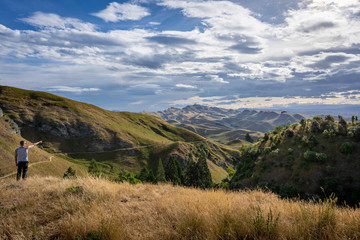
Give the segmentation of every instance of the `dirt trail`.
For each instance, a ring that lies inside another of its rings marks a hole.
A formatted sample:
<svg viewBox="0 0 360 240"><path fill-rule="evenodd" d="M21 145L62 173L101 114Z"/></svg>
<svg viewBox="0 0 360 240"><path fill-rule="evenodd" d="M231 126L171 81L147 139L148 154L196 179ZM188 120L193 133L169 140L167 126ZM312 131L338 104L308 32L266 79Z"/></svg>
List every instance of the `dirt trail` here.
<svg viewBox="0 0 360 240"><path fill-rule="evenodd" d="M50 156L49 160L47 161L43 161L32 163L30 163L28 167L29 167L39 164L50 162L52 161L53 156ZM16 171L14 172L13 172L4 176L2 176L1 175L0 180L16 174L17 174L17 171Z"/></svg>

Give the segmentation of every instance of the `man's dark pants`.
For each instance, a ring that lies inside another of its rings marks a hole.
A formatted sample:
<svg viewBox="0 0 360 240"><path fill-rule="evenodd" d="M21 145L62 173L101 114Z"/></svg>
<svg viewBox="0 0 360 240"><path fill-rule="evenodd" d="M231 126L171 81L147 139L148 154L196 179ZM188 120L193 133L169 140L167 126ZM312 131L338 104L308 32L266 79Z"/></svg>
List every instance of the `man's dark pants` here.
<svg viewBox="0 0 360 240"><path fill-rule="evenodd" d="M22 171L22 177L24 180L27 176L28 166L28 162L18 162L17 178L17 180L20 180L21 174Z"/></svg>

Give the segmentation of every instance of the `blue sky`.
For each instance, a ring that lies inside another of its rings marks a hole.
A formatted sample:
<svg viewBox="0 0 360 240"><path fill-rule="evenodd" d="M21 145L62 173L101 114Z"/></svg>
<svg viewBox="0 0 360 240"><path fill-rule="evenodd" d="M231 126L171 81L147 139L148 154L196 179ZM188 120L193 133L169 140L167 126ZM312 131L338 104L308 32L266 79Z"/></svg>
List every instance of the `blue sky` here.
<svg viewBox="0 0 360 240"><path fill-rule="evenodd" d="M360 2L356 0L306 0L302 1L282 0L274 1L264 0L250 1L246 0L230 1L142 0L133 1L58 0L0 0L0 84L35 90L46 91L113 110L140 111L155 111L174 106L179 107L195 103L228 108L286 109L319 108L333 106L335 110L342 106L349 106L360 112Z"/></svg>

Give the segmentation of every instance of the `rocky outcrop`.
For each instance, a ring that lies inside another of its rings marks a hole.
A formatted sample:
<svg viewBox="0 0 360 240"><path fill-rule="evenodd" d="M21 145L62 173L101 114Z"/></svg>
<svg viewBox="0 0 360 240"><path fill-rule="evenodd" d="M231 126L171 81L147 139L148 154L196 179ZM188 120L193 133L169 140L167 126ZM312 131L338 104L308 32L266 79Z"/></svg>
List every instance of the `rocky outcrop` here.
<svg viewBox="0 0 360 240"><path fill-rule="evenodd" d="M36 127L38 131L43 132L49 133L55 136L67 139L75 138L92 137L96 136L97 135L97 131L87 124L79 121L71 123L70 123L48 122L43 120L40 122L38 122L34 124Z"/></svg>
<svg viewBox="0 0 360 240"><path fill-rule="evenodd" d="M3 117L3 111L0 107L0 118Z"/></svg>

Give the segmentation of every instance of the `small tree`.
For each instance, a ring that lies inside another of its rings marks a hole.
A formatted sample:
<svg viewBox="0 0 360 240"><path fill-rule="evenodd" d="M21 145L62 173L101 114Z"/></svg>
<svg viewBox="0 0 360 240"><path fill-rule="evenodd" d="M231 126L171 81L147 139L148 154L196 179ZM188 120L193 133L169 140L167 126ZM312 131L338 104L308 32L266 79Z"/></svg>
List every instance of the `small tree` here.
<svg viewBox="0 0 360 240"><path fill-rule="evenodd" d="M199 187L201 184L200 176L200 172L197 164L190 158L185 167L184 172L184 184L187 186Z"/></svg>
<svg viewBox="0 0 360 240"><path fill-rule="evenodd" d="M76 178L76 172L77 171L73 170L70 166L65 173L64 172L63 178Z"/></svg>
<svg viewBox="0 0 360 240"><path fill-rule="evenodd" d="M177 168L176 159L172 156L171 155L166 165L165 170L165 176L167 181L171 182L175 185L181 184L181 179L179 175L179 171Z"/></svg>
<svg viewBox="0 0 360 240"><path fill-rule="evenodd" d="M315 116L314 115L313 120L317 121L321 121L322 120L322 116Z"/></svg>
<svg viewBox="0 0 360 240"><path fill-rule="evenodd" d="M156 175L157 182L166 182L165 172L164 169L161 158L159 158L157 166L157 170Z"/></svg>
<svg viewBox="0 0 360 240"><path fill-rule="evenodd" d="M306 121L303 117L300 121L300 123L303 129L304 129L306 125Z"/></svg>
<svg viewBox="0 0 360 240"><path fill-rule="evenodd" d="M147 167L143 167L138 175L136 175L136 178L142 181L142 182L146 182L148 180L149 176L149 174L150 174L148 169Z"/></svg>
<svg viewBox="0 0 360 240"><path fill-rule="evenodd" d="M249 133L246 133L245 138L245 140L251 143L255 141L251 138L251 137Z"/></svg>
<svg viewBox="0 0 360 240"><path fill-rule="evenodd" d="M212 183L212 179L210 171L207 164L206 158L200 158L197 164L198 164L199 171L201 180L201 187L203 188L207 188L211 187Z"/></svg>
<svg viewBox="0 0 360 240"><path fill-rule="evenodd" d="M90 164L88 168L88 172L92 175L95 176L99 176L101 172L100 169L98 162L94 159L93 158L90 162Z"/></svg>

